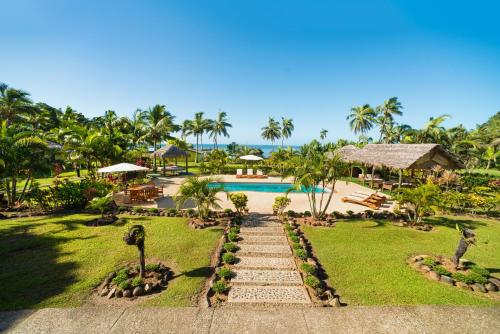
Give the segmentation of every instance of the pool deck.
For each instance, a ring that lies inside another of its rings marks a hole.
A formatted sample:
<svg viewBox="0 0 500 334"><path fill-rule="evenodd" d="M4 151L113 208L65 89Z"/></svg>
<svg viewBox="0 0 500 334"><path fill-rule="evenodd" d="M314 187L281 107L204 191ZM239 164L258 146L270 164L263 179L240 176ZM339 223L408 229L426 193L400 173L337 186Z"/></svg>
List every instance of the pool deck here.
<svg viewBox="0 0 500 334"><path fill-rule="evenodd" d="M368 209L367 207L355 204L342 202L341 198L349 195L357 191L363 191L369 193L375 193L375 191L367 187L355 183L343 181L337 181L332 199L329 207L328 212L338 211L343 212L350 210L354 212L362 212ZM155 202L151 202L138 205L137 203L133 206L168 208L175 207L175 203L172 198L177 192L185 177L160 177L155 181L164 187L164 198L159 199ZM248 195L248 206L251 212L267 214L272 213L272 207L275 197L280 196L280 193L273 193L250 191L241 191ZM291 183L291 179L283 181L280 177L270 177L266 179L237 179L235 175L217 175L212 177L221 182L263 183ZM302 212L310 209L306 193L291 193L287 196L292 200L288 209L295 211ZM228 208L234 209L234 207L225 194L223 192L217 196L221 199L220 204L223 209ZM392 211L394 205L392 201L389 201L379 209ZM327 195L325 193L325 201ZM122 204L117 201L120 206Z"/></svg>

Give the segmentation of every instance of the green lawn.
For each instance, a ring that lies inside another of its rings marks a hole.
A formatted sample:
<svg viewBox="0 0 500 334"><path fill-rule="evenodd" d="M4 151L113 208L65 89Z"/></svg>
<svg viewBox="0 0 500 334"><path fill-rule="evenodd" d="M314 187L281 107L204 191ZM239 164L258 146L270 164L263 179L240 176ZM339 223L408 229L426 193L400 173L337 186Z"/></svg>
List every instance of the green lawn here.
<svg viewBox="0 0 500 334"><path fill-rule="evenodd" d="M42 217L0 221L0 309L79 306L83 304L91 291L109 272L129 261L137 261L137 248L124 244L122 237L128 225L140 223L144 225L146 232L146 259L162 260L173 269L175 276L164 293L146 301L147 305L187 306L195 304L197 295L202 287L206 276L210 274L209 264L211 255L222 232L221 228L195 230L187 226L185 218L149 217L128 216L128 222L100 227L88 227L84 223L95 216L82 214L60 216Z"/></svg>
<svg viewBox="0 0 500 334"><path fill-rule="evenodd" d="M463 173L465 172L474 173L484 174L488 174L495 177L500 177L500 170L492 168L488 169L482 168L484 169L477 169L463 170L459 171Z"/></svg>
<svg viewBox="0 0 500 334"><path fill-rule="evenodd" d="M459 239L455 226L456 222L472 227L477 235L478 245L470 248L464 257L475 262L500 276L500 223L495 221L462 219L449 217L432 219L438 227L431 232L424 232L406 228L397 227L386 221L370 221L340 222L333 228L304 227L304 230L328 276L332 286L336 288L342 299L350 305L393 305L416 304L483 305L500 304L498 299L494 300L479 293L465 291L429 280L406 264L406 260L410 255L423 254L439 254L452 256Z"/></svg>

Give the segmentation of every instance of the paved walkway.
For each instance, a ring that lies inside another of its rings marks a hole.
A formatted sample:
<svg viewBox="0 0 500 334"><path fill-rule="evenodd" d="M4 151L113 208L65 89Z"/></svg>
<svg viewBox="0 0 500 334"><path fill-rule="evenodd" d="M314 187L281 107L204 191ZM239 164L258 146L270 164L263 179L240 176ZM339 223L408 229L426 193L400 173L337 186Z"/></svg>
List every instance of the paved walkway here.
<svg viewBox="0 0 500 334"><path fill-rule="evenodd" d="M239 260L234 269L235 276L231 280L231 288L229 292L228 303L233 304L241 303L262 304L312 304L306 289L303 284L302 278L296 266L291 249L286 238L283 225L271 216L251 215L243 223L240 230L238 245L239 249L235 254Z"/></svg>
<svg viewBox="0 0 500 334"><path fill-rule="evenodd" d="M327 308L304 307L288 308L283 307L267 308L244 307L200 308L191 307L185 308L105 307L56 309L52 308L33 311L0 312L0 332L37 334L42 333L116 333L120 334L139 333L327 333L500 333L500 308L447 307L431 306L417 306L415 307L361 307Z"/></svg>

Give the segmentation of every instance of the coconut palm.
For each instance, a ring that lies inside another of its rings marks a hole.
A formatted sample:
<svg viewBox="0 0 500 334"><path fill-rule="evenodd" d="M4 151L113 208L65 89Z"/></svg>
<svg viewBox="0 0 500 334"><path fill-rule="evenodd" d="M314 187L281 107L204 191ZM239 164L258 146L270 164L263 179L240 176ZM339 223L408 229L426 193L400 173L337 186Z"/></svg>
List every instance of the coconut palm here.
<svg viewBox="0 0 500 334"><path fill-rule="evenodd" d="M165 106L156 104L153 108L149 108L146 114L147 123L146 126L146 134L139 138L141 141L145 141L153 145L154 151L156 151L161 141L170 138L170 133L174 132L178 130L178 126L174 124L175 117L171 113L167 111ZM158 169L157 168L156 157L154 160L154 170Z"/></svg>
<svg viewBox="0 0 500 334"><path fill-rule="evenodd" d="M417 133L417 139L418 143L441 143L446 138L443 138L447 135L445 128L441 124L446 120L450 118L450 115L445 114L437 117L430 117L429 121L425 124L423 128Z"/></svg>
<svg viewBox="0 0 500 334"><path fill-rule="evenodd" d="M30 98L29 99L30 94L24 91L8 87L5 83L0 83L0 116L2 120L6 120L8 126L18 119L23 115L27 114L34 111L34 107Z"/></svg>
<svg viewBox="0 0 500 334"><path fill-rule="evenodd" d="M227 122L227 113L225 112L219 112L216 119L212 122L211 121L211 126L209 130L210 136L214 141L214 149L217 149L217 137L220 136L229 137L229 135L227 129L233 126L231 124Z"/></svg>
<svg viewBox="0 0 500 334"><path fill-rule="evenodd" d="M191 120L184 120L180 127L181 135L181 139L186 142L187 136L192 134L192 127Z"/></svg>
<svg viewBox="0 0 500 334"><path fill-rule="evenodd" d="M352 131L356 134L360 133L363 135L372 128L375 122L376 113L373 109L369 104L364 104L366 105L351 107L351 113L347 117Z"/></svg>
<svg viewBox="0 0 500 334"><path fill-rule="evenodd" d="M206 220L209 216L210 208L221 209L219 203L220 199L217 197L217 193L222 192L223 188L220 186L213 187L209 185L213 183L218 181L210 177L206 178L200 177L188 177L181 185L176 195L175 200L179 209L186 203L190 201L193 201L197 208L199 215L202 220Z"/></svg>
<svg viewBox="0 0 500 334"><path fill-rule="evenodd" d="M393 126L394 120L394 116L402 116L402 106L397 97L392 97L391 99L385 100L383 104L376 107L376 112L379 116L377 118L377 122L380 128L380 136L379 141L384 141L384 143L389 143L389 131Z"/></svg>
<svg viewBox="0 0 500 334"><path fill-rule="evenodd" d="M499 154L500 153L496 151L495 146L491 145L492 146L488 146L484 154L484 158L487 162L486 170L487 169L489 169L491 165L491 161L496 167L496 160Z"/></svg>
<svg viewBox="0 0 500 334"><path fill-rule="evenodd" d="M326 139L328 131L329 130L323 129L320 132L320 139L322 140Z"/></svg>
<svg viewBox="0 0 500 334"><path fill-rule="evenodd" d="M136 109L133 114L130 122L131 124L131 132L133 145L135 148L137 144L142 136L144 136L146 132L147 122L147 114L144 110L138 109Z"/></svg>
<svg viewBox="0 0 500 334"><path fill-rule="evenodd" d="M271 117L269 117L268 123L269 124L262 128L262 130L261 137L266 140L272 141L271 142L273 146L273 152L274 150L274 142L280 138L282 134L280 126L280 124Z"/></svg>
<svg viewBox="0 0 500 334"><path fill-rule="evenodd" d="M282 148L284 144L284 140L290 138L294 129L293 119L289 118L289 119L282 117L281 128L281 136L282 142L281 141L281 146Z"/></svg>
<svg viewBox="0 0 500 334"><path fill-rule="evenodd" d="M196 136L196 145L195 162L198 162L198 156L199 146L200 144L202 148L203 146L203 134L209 129L211 125L211 121L208 119L204 119L203 117L204 113L203 112L199 112L195 114L195 118L190 122L191 129L191 133Z"/></svg>

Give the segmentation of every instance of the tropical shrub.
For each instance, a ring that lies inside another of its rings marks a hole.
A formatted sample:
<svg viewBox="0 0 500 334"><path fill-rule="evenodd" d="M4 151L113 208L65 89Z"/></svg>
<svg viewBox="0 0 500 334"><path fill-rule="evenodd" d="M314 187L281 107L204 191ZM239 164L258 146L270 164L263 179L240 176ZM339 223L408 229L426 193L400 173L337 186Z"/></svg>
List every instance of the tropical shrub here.
<svg viewBox="0 0 500 334"><path fill-rule="evenodd" d="M488 270L477 265L474 265L469 269L473 272L485 277L489 277L490 273Z"/></svg>
<svg viewBox="0 0 500 334"><path fill-rule="evenodd" d="M304 280L304 283L308 286L314 289L318 289L321 288L322 285L320 280L315 276L311 275L307 275Z"/></svg>
<svg viewBox="0 0 500 334"><path fill-rule="evenodd" d="M209 185L217 180L211 178L189 177L181 184L175 200L179 209L181 207L187 202L191 200L194 202L198 210L200 218L204 220L208 219L210 208L221 209L219 203L220 199L217 197L217 193L223 191L223 188L219 186L213 187Z"/></svg>
<svg viewBox="0 0 500 334"><path fill-rule="evenodd" d="M306 260L308 256L307 252L303 249L297 249L295 250L295 254L299 259L303 260Z"/></svg>
<svg viewBox="0 0 500 334"><path fill-rule="evenodd" d="M139 286L143 284L143 279L140 277L134 277L130 282L131 287L135 287Z"/></svg>
<svg viewBox="0 0 500 334"><path fill-rule="evenodd" d="M433 267L436 263L432 258L426 257L428 258L423 259L422 264L430 267Z"/></svg>
<svg viewBox="0 0 500 334"><path fill-rule="evenodd" d="M439 265L435 265L433 268L433 270L437 272L438 274L447 276L451 276L451 273L444 267Z"/></svg>
<svg viewBox="0 0 500 334"><path fill-rule="evenodd" d="M431 182L420 185L415 188L401 188L396 196L395 196L400 205L406 209L409 220L414 224L421 224L423 217L436 212L439 205L441 191L439 187Z"/></svg>
<svg viewBox="0 0 500 334"><path fill-rule="evenodd" d="M291 199L286 196L278 196L274 198L273 210L276 211L277 215L281 217L284 213L284 211L289 204L290 206L291 200Z"/></svg>
<svg viewBox="0 0 500 334"><path fill-rule="evenodd" d="M234 232L230 232L229 234L228 232L228 239L233 242L237 241L238 239L238 234Z"/></svg>
<svg viewBox="0 0 500 334"><path fill-rule="evenodd" d="M224 263L231 264L235 263L236 262L236 258L233 253L229 252L222 254L222 259Z"/></svg>
<svg viewBox="0 0 500 334"><path fill-rule="evenodd" d="M240 217L245 210L246 210L248 202L248 198L246 194L242 193L231 193L230 195L229 193L229 198L234 206L239 216L240 214Z"/></svg>
<svg viewBox="0 0 500 334"><path fill-rule="evenodd" d="M298 243L300 239L297 235L292 235L291 237L290 235L290 239L293 241L291 242Z"/></svg>
<svg viewBox="0 0 500 334"><path fill-rule="evenodd" d="M470 284L474 283L474 279L470 277L469 276L459 272L454 272L456 273L452 273L452 278L457 281L464 282L462 283Z"/></svg>
<svg viewBox="0 0 500 334"><path fill-rule="evenodd" d="M232 273L230 269L226 267L221 267L217 272L217 276L221 278L222 279L226 280L232 277Z"/></svg>
<svg viewBox="0 0 500 334"><path fill-rule="evenodd" d="M225 251L229 252L233 252L236 251L237 247L236 244L235 244L231 242L227 243L225 243L223 247Z"/></svg>
<svg viewBox="0 0 500 334"><path fill-rule="evenodd" d="M145 266L146 271L159 271L160 267L160 265L158 264L154 264L150 263Z"/></svg>
<svg viewBox="0 0 500 334"><path fill-rule="evenodd" d="M93 199L88 203L87 208L92 210L96 210L100 212L100 213L103 218L105 214L110 208L111 210L111 204L114 203L112 195L108 195L108 196L101 197L97 197Z"/></svg>
<svg viewBox="0 0 500 334"><path fill-rule="evenodd" d="M317 268L313 265L305 262L301 264L301 269L308 274L313 275L315 275L316 271Z"/></svg>
<svg viewBox="0 0 500 334"><path fill-rule="evenodd" d="M235 227L231 227L229 231L232 233L238 233L240 232L240 228L237 226L233 226Z"/></svg>
<svg viewBox="0 0 500 334"><path fill-rule="evenodd" d="M217 294L222 294L226 292L229 288L225 282L221 280L219 280L212 285L211 289Z"/></svg>

